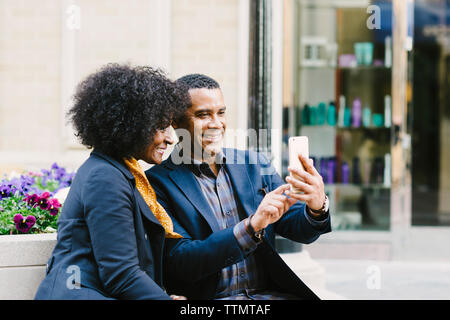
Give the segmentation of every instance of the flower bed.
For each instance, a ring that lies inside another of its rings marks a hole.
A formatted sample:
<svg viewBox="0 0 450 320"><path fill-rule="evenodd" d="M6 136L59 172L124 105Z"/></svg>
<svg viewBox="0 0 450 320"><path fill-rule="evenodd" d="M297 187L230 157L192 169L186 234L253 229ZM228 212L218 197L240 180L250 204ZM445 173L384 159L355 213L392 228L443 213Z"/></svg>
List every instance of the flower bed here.
<svg viewBox="0 0 450 320"><path fill-rule="evenodd" d="M58 196L67 191L71 184L75 173L70 172L54 163L48 171L44 169L39 172L29 172L18 175L14 173L7 178L3 178L0 182L0 235L21 234L51 233L56 232L59 213L62 207L62 199Z"/></svg>

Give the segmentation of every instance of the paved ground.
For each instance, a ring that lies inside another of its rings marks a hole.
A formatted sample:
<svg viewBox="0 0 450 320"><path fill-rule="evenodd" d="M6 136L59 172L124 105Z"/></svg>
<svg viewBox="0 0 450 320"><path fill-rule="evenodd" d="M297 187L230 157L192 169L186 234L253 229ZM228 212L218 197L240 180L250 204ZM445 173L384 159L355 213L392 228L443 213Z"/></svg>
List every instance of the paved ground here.
<svg viewBox="0 0 450 320"><path fill-rule="evenodd" d="M334 260L315 259L326 271L326 289L347 299L366 300L377 300L381 299L394 300L403 300L407 299L418 300L426 300L430 299L443 300L450 300L450 262L434 261L425 262L421 261L386 261L364 260Z"/></svg>

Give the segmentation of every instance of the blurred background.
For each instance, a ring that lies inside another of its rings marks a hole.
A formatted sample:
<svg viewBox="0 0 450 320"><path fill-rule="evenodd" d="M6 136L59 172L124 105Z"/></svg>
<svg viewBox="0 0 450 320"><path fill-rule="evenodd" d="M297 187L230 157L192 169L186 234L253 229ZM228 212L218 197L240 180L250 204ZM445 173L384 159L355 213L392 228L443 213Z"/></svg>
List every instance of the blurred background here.
<svg viewBox="0 0 450 320"><path fill-rule="evenodd" d="M228 130L266 129L256 143L243 146L268 153L279 173L284 177L287 173L288 158L287 141L290 136L305 135L309 137L311 156L324 179L331 204L333 231L312 244L303 246L278 238L278 250L283 253L306 252L324 268L328 289L351 299L450 298L450 129L450 0L444 0L132 0L0 0L0 176L22 171L49 168L53 162L75 171L90 153L77 142L65 117L77 83L106 63L113 62L147 65L163 68L172 80L189 73L204 73L216 79L221 85L227 106ZM229 138L228 146L237 146L238 142ZM370 283L378 273L381 282Z"/></svg>

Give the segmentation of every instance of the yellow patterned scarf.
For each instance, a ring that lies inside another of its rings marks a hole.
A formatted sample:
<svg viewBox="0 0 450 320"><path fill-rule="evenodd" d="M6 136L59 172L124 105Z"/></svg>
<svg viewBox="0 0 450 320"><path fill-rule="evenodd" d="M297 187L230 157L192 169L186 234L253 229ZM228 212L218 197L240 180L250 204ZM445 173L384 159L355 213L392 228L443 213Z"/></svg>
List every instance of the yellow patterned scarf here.
<svg viewBox="0 0 450 320"><path fill-rule="evenodd" d="M127 159L124 158L123 160L135 178L136 182L136 187L155 216L164 228L166 234L166 238L183 238L180 234L174 232L172 220L165 210L157 201L156 193L150 184L142 168L138 162L135 158Z"/></svg>

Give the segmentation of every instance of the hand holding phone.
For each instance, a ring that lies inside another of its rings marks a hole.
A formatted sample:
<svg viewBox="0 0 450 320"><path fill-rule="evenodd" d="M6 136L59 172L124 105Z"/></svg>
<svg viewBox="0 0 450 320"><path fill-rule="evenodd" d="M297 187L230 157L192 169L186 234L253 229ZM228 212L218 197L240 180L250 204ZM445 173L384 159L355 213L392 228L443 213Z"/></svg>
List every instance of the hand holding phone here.
<svg viewBox="0 0 450 320"><path fill-rule="evenodd" d="M322 210L326 203L326 196L324 190L324 184L322 178L314 166L311 159L309 159L309 146L308 139L305 135L298 137L291 137L289 140L289 166L290 176L286 177L286 181L291 185L291 191L285 193L290 197L297 200L305 202L308 207L313 210ZM298 158L301 154L303 157L302 161Z"/></svg>
<svg viewBox="0 0 450 320"><path fill-rule="evenodd" d="M289 167L300 170L305 171L305 169L300 160L298 155L303 155L304 157L309 158L309 142L307 136L299 136L295 137L290 137L288 142L289 150ZM304 193L296 188L291 185L291 191L295 193ZM296 175L291 172L291 177L303 181L303 179Z"/></svg>

